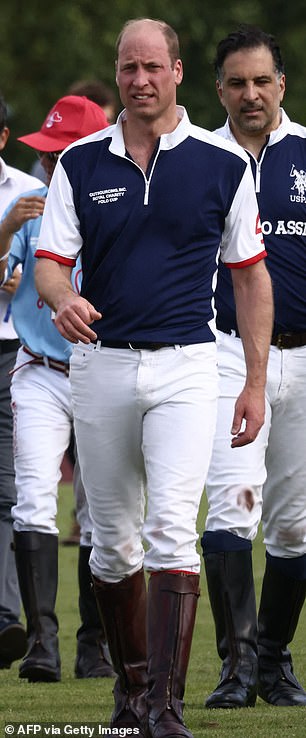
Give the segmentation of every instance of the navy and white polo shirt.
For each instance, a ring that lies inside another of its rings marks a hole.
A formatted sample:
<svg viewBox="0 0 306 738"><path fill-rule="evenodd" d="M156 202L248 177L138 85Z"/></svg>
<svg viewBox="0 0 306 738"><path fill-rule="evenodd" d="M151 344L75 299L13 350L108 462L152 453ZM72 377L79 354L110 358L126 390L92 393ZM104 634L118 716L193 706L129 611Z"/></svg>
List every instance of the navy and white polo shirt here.
<svg viewBox="0 0 306 738"><path fill-rule="evenodd" d="M274 333L306 331L306 128L296 123L290 121L284 110L281 110L282 119L279 127L271 133L258 161L249 153L256 189L263 234L267 255L267 265L272 279L275 309ZM237 328L233 293L230 272L220 264L216 295L216 305L218 313L218 325L228 330ZM228 122L216 132L227 140L235 141Z"/></svg>
<svg viewBox="0 0 306 738"><path fill-rule="evenodd" d="M212 297L218 256L231 267L244 266L265 257L252 175L248 157L240 147L190 123L186 111L178 107L180 121L175 131L161 136L146 173L126 153L122 129L123 110L116 124L69 146L62 155L55 170L49 189L36 256L47 257L72 266L81 251L83 275L81 294L103 314L103 318L91 325L101 340L195 343L214 340Z"/></svg>

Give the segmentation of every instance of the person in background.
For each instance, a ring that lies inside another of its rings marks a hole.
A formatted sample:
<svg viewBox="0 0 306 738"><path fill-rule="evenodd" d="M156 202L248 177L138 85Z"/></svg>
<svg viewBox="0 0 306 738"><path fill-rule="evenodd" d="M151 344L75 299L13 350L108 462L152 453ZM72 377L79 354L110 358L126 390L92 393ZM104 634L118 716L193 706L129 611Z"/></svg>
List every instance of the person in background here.
<svg viewBox="0 0 306 738"><path fill-rule="evenodd" d="M12 375L11 393L14 418L14 455L16 474L17 500L12 509L14 524L14 545L20 589L27 622L27 652L19 668L19 676L30 681L59 681L61 674L57 632L58 624L55 609L58 579L58 530L56 525L57 495L62 457L69 443L73 421L69 377L70 344L60 336L51 318L50 310L38 296L34 281L34 254L39 234L47 187L43 186L20 197L9 205L0 224L0 239L2 256L9 251L6 273L9 279L17 265L21 264L23 272L19 288L12 302L12 316L21 344ZM78 570L79 578L79 603L82 622L77 634L77 653L75 672L78 678L114 676L92 589L88 562L91 549L91 535L92 525L77 465L74 483L82 497L82 505L79 514L81 529ZM60 153L69 143L109 125L105 115L100 107L85 97L67 96L58 101L49 112L39 131L23 136L19 140L38 151L50 183ZM81 267L79 262L72 277L74 288L78 289L81 278ZM6 264L2 261L2 272Z"/></svg>
<svg viewBox="0 0 306 738"><path fill-rule="evenodd" d="M12 662L21 658L26 650L26 635L24 627L20 622L20 599L14 555L11 549L12 534L11 506L16 503L16 491L14 477L13 448L13 423L11 409L10 384L11 379L9 373L14 365L19 344L18 337L14 329L11 313L11 301L20 281L20 270L16 269L9 280L0 289L0 563L0 669L10 668ZM42 181L16 168L9 166L0 156L0 218L11 199L28 189L42 186ZM0 152L4 150L10 134L8 123L7 104L0 94Z"/></svg>
<svg viewBox="0 0 306 738"><path fill-rule="evenodd" d="M218 653L222 661L220 683L206 701L207 708L232 708L254 706L257 694L271 705L284 706L306 705L306 693L294 674L291 654L288 645L294 637L306 594L306 283L305 213L306 191L306 128L290 120L281 105L285 91L284 66L280 49L274 37L258 28L243 26L219 42L215 62L218 96L228 115L225 125L217 131L222 139L238 143L248 154L253 172L267 253L267 263L274 289L275 317L268 363L265 422L254 443L243 448L231 449L229 439L231 416L235 402L245 382L245 368L240 330L236 320L234 299L229 272L220 264L216 294L220 388L217 425L207 483L208 512L202 543L210 601L215 622ZM261 519L266 550L266 561L257 619L252 566L252 545Z"/></svg>
<svg viewBox="0 0 306 738"><path fill-rule="evenodd" d="M116 79L124 108L115 125L68 148L61 156L49 189L37 251L36 279L39 292L56 313L55 322L62 335L75 344L71 360L71 379L75 428L80 466L93 523L92 550L90 561L96 595L117 677L114 692L115 704L111 722L112 729L130 728L157 738L191 735L183 720L184 689L199 592L200 558L196 550L196 520L208 466L215 426L218 384L212 299L217 256L221 247L221 258L230 266L235 284L240 329L244 340L249 375L237 404L233 423L234 445L252 442L263 422L266 366L272 322L271 283L264 262L265 253L258 216L258 208L248 157L241 149L190 123L186 110L176 105L176 91L184 76L176 32L164 22L138 18L124 25L117 42ZM81 296L72 291L71 270L81 254L83 274ZM144 490L146 486L148 506L144 521ZM150 573L147 593L143 566ZM247 428L239 430L245 416ZM144 553L143 536L148 544Z"/></svg>
<svg viewBox="0 0 306 738"><path fill-rule="evenodd" d="M116 94L114 90L103 82L102 80L93 78L94 79L80 79L72 83L68 89L66 94L75 95L84 95L102 107L108 120L109 124L113 124L115 122L118 112L118 102Z"/></svg>
<svg viewBox="0 0 306 738"><path fill-rule="evenodd" d="M92 78L94 79L82 79L74 81L67 90L67 95L85 96L100 106L104 111L108 121L110 124L115 122L118 109L118 104L115 92L100 79ZM46 182L46 175L44 170L40 161L36 160L31 169L31 174L39 177L44 182ZM79 536L75 526L75 521L74 519L71 534L66 540L67 544L76 542ZM72 442L72 448L75 446Z"/></svg>

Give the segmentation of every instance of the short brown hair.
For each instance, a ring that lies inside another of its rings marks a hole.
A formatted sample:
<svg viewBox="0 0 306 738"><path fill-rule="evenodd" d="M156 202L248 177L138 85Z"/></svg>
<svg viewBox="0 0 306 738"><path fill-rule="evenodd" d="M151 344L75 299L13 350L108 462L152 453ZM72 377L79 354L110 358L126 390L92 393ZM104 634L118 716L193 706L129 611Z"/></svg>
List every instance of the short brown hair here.
<svg viewBox="0 0 306 738"><path fill-rule="evenodd" d="M72 83L68 89L67 94L69 95L86 96L86 97L102 107L106 105L113 105L115 109L117 104L116 96L113 90L109 87L101 80L93 78L94 79L81 79Z"/></svg>
<svg viewBox="0 0 306 738"><path fill-rule="evenodd" d="M171 62L172 67L176 61L180 58L180 54L179 41L177 34L172 27L163 21L158 19L142 18L137 18L128 21L124 24L118 36L115 47L117 55L118 55L121 42L124 34L127 29L138 23L142 21L150 22L156 24L159 29L163 34L166 41Z"/></svg>

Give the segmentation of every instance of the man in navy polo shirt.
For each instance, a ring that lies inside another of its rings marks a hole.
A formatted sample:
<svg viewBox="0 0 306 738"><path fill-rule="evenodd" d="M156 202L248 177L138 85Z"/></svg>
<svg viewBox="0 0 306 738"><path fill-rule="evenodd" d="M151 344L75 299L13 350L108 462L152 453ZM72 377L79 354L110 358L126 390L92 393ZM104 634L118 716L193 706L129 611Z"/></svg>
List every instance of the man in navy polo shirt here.
<svg viewBox="0 0 306 738"><path fill-rule="evenodd" d="M218 652L222 662L220 682L206 702L208 708L233 708L255 705L257 692L269 704L280 706L306 705L306 693L294 674L289 644L293 639L306 595L306 467L305 446L306 424L306 242L306 128L291 121L280 106L285 92L284 67L279 46L273 37L260 29L247 26L239 29L220 41L216 53L217 92L228 113L227 123L217 132L227 140L236 141L248 152L255 182L267 254L267 265L273 281L275 316L267 373L265 422L254 444L231 452L228 430L235 401L245 383L245 366L239 325L236 320L234 298L228 272L221 264L216 294L220 383L217 428L206 487L209 507L202 543L210 599L215 620ZM266 563L258 615L258 630L252 566L252 546L261 518L266 549Z"/></svg>
<svg viewBox="0 0 306 738"><path fill-rule="evenodd" d="M163 22L140 18L127 23L118 37L116 75L124 109L115 125L68 148L60 158L49 190L38 248L37 283L40 292L56 312L55 323L62 334L75 344L71 364L71 381L79 459L93 523L91 567L96 592L117 677L112 727L126 726L146 732L148 720L151 738L192 735L183 723L183 696L198 596L200 560L196 550L196 519L209 461L215 425L218 385L214 321L212 306L214 280L218 253L232 272L249 376L236 406L232 429L234 446L252 442L263 422L266 363L272 325L272 300L270 280L263 259L265 255L252 176L247 155L237 147L190 123L185 109L176 106L176 90L183 77L177 34ZM81 251L83 274L81 296L74 296L70 286L70 271ZM143 566L150 572L147 598ZM144 523L144 491L146 487L148 506ZM144 553L142 536L148 547Z"/></svg>

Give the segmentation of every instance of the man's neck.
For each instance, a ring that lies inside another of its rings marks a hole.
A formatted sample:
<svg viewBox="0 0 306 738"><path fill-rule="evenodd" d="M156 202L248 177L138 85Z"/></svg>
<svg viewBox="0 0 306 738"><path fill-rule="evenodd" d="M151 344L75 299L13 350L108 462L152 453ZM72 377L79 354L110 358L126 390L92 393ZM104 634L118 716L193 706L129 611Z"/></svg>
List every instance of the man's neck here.
<svg viewBox="0 0 306 738"><path fill-rule="evenodd" d="M234 133L233 134L238 144L242 146L245 150L251 153L257 160L263 148L267 143L269 137L269 133L263 133L260 135L252 136L248 135L244 135L239 132L238 134Z"/></svg>
<svg viewBox="0 0 306 738"><path fill-rule="evenodd" d="M262 131L254 131L253 134L250 132L245 133L233 125L231 120L229 118L229 125L232 133L237 143L243 147L247 151L251 153L257 160L262 150L266 146L269 139L270 133L278 128L281 122L281 111L279 117L274 126L272 125L270 129L266 129Z"/></svg>
<svg viewBox="0 0 306 738"><path fill-rule="evenodd" d="M165 118L149 121L145 119L135 118L127 113L126 118L123 122L122 128L126 148L133 159L145 172L157 143L161 135L170 133L177 127L179 120L175 110L175 114L170 115Z"/></svg>

